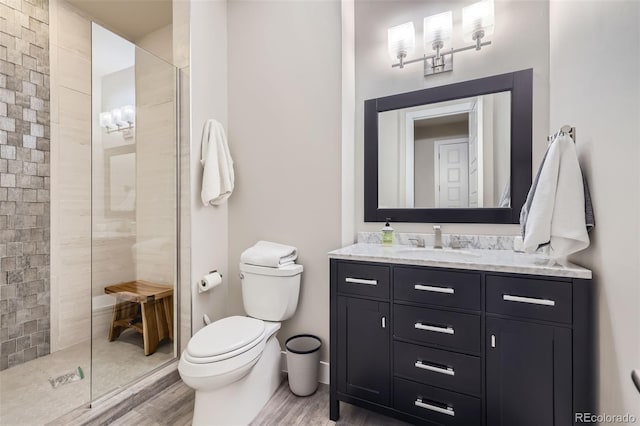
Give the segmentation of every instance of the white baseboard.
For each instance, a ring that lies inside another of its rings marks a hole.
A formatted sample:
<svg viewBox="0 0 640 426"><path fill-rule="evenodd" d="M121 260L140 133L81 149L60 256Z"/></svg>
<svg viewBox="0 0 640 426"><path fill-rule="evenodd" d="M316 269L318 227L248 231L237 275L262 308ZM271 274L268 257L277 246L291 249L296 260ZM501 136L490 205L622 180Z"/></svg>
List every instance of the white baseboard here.
<svg viewBox="0 0 640 426"><path fill-rule="evenodd" d="M330 380L330 367L328 362L320 361L320 364L318 374L318 379L319 383L329 384ZM287 371L287 367L286 352L281 350L281 370L286 373Z"/></svg>

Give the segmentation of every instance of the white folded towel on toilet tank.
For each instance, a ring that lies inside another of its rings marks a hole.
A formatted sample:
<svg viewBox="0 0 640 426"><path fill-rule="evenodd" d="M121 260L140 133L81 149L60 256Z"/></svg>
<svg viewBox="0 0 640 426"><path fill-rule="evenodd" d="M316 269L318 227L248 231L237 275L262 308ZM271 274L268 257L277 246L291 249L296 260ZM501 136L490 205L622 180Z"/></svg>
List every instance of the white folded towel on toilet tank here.
<svg viewBox="0 0 640 426"><path fill-rule="evenodd" d="M225 133L222 124L215 120L210 119L205 122L202 136L201 147L201 162L204 168L201 195L202 202L205 206L212 205L218 205L224 203L231 194L234 188L234 174L233 161L230 154Z"/></svg>
<svg viewBox="0 0 640 426"><path fill-rule="evenodd" d="M294 263L297 258L297 248L295 247L267 241L258 241L255 245L244 251L241 256L240 261L243 263L259 266L272 267L276 268L282 266Z"/></svg>

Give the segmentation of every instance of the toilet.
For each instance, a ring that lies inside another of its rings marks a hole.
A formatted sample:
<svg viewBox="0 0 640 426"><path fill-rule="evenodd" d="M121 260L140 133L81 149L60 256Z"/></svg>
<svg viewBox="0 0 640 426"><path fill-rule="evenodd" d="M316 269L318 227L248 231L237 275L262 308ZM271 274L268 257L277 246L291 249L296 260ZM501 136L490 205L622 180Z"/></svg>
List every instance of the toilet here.
<svg viewBox="0 0 640 426"><path fill-rule="evenodd" d="M221 319L206 326L193 335L181 357L178 370L184 383L195 390L193 425L247 425L254 419L279 386L282 376L280 369L281 348L276 337L282 323L296 313L303 265L291 264L275 268L251 265L240 263L243 302L247 316L233 316Z"/></svg>

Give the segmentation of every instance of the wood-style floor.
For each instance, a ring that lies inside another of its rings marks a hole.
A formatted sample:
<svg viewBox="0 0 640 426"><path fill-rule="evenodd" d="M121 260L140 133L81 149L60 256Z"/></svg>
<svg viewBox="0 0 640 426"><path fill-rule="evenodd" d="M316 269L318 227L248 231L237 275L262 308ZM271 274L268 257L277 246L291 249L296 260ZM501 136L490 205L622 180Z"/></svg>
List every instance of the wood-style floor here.
<svg viewBox="0 0 640 426"><path fill-rule="evenodd" d="M337 424L328 419L329 409L329 389L327 385L321 385L314 395L307 397L297 397L289 391L288 384L285 379L279 388L252 424L261 426L272 425L307 425L320 426ZM194 392L181 381L179 381L117 420L110 425L133 426L185 426L191 424L194 399ZM341 416L338 425L350 425L357 426L364 425L399 426L407 424L348 404L342 403L341 408Z"/></svg>

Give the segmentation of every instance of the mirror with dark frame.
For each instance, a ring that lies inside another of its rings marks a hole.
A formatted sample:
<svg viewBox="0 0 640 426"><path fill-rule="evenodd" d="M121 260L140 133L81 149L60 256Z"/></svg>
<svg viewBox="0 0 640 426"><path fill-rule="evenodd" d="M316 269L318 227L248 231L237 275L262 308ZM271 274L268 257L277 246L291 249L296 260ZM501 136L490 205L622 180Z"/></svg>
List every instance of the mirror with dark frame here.
<svg viewBox="0 0 640 426"><path fill-rule="evenodd" d="M532 69L515 72L365 101L365 222L379 222L389 218L396 222L461 223L517 223L520 211L531 183L532 109Z"/></svg>

